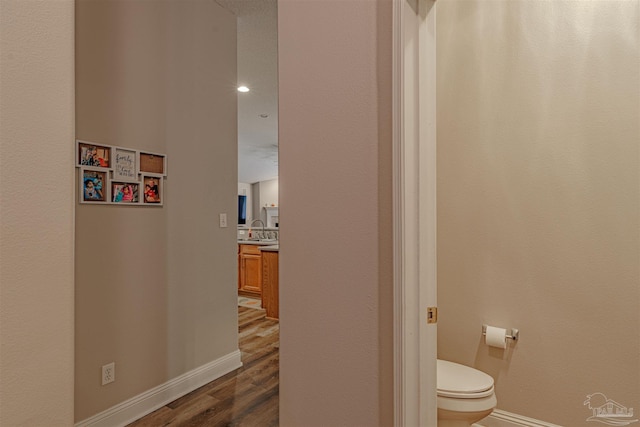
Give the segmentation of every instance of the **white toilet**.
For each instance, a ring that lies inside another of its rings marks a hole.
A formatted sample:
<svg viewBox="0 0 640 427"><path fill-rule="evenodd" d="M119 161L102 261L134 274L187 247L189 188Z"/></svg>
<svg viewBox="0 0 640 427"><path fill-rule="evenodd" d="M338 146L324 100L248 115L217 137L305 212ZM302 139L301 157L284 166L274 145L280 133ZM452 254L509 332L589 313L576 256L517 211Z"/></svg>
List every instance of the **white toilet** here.
<svg viewBox="0 0 640 427"><path fill-rule="evenodd" d="M487 374L470 367L447 361L437 359L437 393L438 427L468 427L490 414L497 405L497 400L495 395L493 378Z"/></svg>

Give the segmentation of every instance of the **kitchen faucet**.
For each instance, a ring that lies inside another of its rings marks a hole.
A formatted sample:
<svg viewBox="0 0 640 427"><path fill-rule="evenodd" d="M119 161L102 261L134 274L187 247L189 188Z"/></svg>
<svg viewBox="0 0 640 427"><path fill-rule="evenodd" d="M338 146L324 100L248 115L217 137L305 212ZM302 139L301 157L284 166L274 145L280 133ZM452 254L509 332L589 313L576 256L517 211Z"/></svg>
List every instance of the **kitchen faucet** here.
<svg viewBox="0 0 640 427"><path fill-rule="evenodd" d="M249 228L251 233L251 228L255 222L259 221L262 225L262 236L264 239L265 228L265 226L264 222L260 219L253 219L255 220L251 221Z"/></svg>

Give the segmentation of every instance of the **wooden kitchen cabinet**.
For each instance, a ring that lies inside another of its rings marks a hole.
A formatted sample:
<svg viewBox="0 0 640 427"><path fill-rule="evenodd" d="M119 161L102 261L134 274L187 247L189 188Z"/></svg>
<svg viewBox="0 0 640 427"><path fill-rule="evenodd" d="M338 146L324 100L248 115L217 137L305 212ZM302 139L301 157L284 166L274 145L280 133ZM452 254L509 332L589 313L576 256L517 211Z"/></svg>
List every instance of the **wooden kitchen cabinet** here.
<svg viewBox="0 0 640 427"><path fill-rule="evenodd" d="M264 251L262 254L262 266L263 270L262 274L263 278L262 299L262 306L266 311L266 318L279 319L279 288L278 290L279 270L278 265L279 259L279 255L277 251Z"/></svg>
<svg viewBox="0 0 640 427"><path fill-rule="evenodd" d="M258 246L241 244L239 247L239 278L238 291L240 294L244 294L252 296L261 296L262 290L262 256Z"/></svg>

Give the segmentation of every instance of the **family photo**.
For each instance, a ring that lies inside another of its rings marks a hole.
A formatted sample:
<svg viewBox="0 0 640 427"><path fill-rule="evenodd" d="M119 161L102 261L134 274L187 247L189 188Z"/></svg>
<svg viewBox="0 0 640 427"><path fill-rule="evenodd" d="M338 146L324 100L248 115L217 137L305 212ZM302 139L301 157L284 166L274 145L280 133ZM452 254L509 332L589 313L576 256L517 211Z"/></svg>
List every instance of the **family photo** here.
<svg viewBox="0 0 640 427"><path fill-rule="evenodd" d="M122 183L112 182L112 201L115 203L139 203L139 184L135 183Z"/></svg>
<svg viewBox="0 0 640 427"><path fill-rule="evenodd" d="M163 188L164 178L166 174L166 155L139 151L131 148L101 144L88 141L76 140L76 162L75 167L79 169L79 203L108 204L160 206L164 205Z"/></svg>
<svg viewBox="0 0 640 427"><path fill-rule="evenodd" d="M111 148L102 146L83 143L78 143L79 154L79 164L83 166L105 167L106 168L110 167L110 154Z"/></svg>
<svg viewBox="0 0 640 427"><path fill-rule="evenodd" d="M162 199L161 200L160 178L152 177L144 177L144 203L161 203Z"/></svg>
<svg viewBox="0 0 640 427"><path fill-rule="evenodd" d="M86 201L102 202L106 201L104 183L106 182L106 172L94 171L85 171L83 173L83 200Z"/></svg>

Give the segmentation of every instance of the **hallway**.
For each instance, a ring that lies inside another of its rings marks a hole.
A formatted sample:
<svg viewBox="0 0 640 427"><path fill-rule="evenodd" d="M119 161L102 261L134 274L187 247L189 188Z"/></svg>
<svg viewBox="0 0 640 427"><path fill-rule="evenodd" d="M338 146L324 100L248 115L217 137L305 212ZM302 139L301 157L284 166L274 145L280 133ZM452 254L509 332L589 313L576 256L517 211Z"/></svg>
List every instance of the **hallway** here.
<svg viewBox="0 0 640 427"><path fill-rule="evenodd" d="M279 322L265 318L265 311L238 306L239 344L242 355L243 367L224 376L194 391L129 425L131 427L188 426L247 426L279 426L278 412L279 406Z"/></svg>

